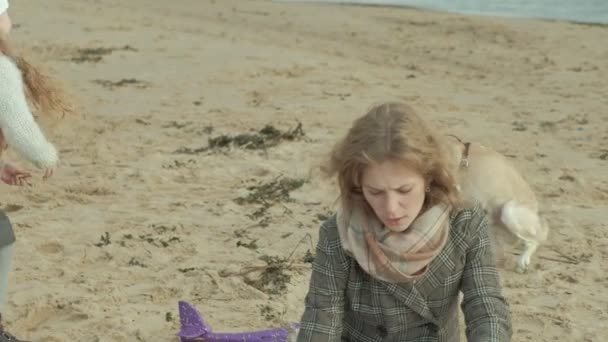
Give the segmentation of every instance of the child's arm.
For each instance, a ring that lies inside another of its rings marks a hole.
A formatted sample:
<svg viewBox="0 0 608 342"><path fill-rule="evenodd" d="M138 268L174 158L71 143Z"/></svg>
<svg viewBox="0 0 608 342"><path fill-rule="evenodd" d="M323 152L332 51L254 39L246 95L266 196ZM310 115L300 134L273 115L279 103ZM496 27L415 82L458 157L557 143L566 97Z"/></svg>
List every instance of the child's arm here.
<svg viewBox="0 0 608 342"><path fill-rule="evenodd" d="M20 71L11 59L3 55L0 55L0 128L5 139L8 145L12 148L21 156L39 168L46 170L45 175L50 175L58 162L58 154L54 146L49 143L35 120L30 110L24 91L24 87L22 77Z"/></svg>

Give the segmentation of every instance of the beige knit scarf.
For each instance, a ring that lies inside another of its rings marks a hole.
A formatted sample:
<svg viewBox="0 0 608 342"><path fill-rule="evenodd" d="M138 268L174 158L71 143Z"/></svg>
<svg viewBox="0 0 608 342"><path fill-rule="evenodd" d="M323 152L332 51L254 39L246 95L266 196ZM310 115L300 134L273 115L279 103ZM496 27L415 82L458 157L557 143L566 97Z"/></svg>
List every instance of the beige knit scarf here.
<svg viewBox="0 0 608 342"><path fill-rule="evenodd" d="M358 263L368 274L383 281L399 283L410 282L425 274L431 261L439 254L445 245L449 232L449 217L450 207L440 204L430 208L416 218L404 232L393 232L384 227L377 218L370 218L360 211L355 211L347 218L342 211L338 210L338 229L344 250L354 257Z"/></svg>

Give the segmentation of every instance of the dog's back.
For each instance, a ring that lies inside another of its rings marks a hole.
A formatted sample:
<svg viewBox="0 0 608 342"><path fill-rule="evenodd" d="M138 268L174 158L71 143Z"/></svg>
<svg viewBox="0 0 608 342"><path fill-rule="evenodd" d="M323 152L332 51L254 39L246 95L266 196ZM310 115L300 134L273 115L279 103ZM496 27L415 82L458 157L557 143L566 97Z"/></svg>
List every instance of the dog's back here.
<svg viewBox="0 0 608 342"><path fill-rule="evenodd" d="M535 194L521 174L507 158L490 148L477 143L472 143L466 146L456 138L449 138L450 147L460 189L465 199L474 200L480 203L489 215L492 227L503 226L510 234L505 235L504 229L492 229L493 239L498 247L508 241L514 241L508 237L517 237L526 244L526 252L521 257L519 265L523 268L527 267L531 255L536 249L539 244L545 240L548 234L548 226L538 213L539 207ZM467 160L466 166L462 167L461 160L464 156Z"/></svg>
<svg viewBox="0 0 608 342"><path fill-rule="evenodd" d="M463 193L467 196L471 196L484 205L490 211L494 208L498 208L507 202L513 200L522 205L535 212L538 212L538 204L534 193L526 181L510 162L502 155L491 149L476 143L472 143L469 148L468 162L468 167L460 168L458 174L459 184Z"/></svg>

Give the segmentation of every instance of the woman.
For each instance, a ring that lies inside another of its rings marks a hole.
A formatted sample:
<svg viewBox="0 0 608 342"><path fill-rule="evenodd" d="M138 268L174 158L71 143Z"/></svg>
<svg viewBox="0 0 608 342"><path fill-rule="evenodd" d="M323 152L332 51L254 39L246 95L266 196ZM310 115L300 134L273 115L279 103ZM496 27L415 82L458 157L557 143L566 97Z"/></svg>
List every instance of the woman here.
<svg viewBox="0 0 608 342"><path fill-rule="evenodd" d="M441 136L430 128L411 107L400 103L386 103L374 107L364 116L355 121L346 136L334 149L324 170L328 176L337 178L340 194L340 204L337 214L322 224L298 341L426 341L451 342L460 340L459 321L459 294L463 294L462 308L466 324L466 334L469 342L510 342L512 332L509 307L503 295L486 226L485 212L476 204L466 205L460 198Z"/></svg>

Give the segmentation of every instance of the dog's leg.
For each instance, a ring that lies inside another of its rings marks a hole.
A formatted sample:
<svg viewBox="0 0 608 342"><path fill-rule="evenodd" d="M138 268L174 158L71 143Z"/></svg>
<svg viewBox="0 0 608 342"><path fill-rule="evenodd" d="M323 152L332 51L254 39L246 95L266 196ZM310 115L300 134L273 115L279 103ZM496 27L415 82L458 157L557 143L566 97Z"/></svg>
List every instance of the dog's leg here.
<svg viewBox="0 0 608 342"><path fill-rule="evenodd" d="M533 255L539 246L539 243L535 241L527 240L529 241L524 241L524 250L522 254L520 256L518 260L518 271L523 273L524 272L525 272L530 264L532 255Z"/></svg>
<svg viewBox="0 0 608 342"><path fill-rule="evenodd" d="M524 272L530 264L532 255L533 255L546 235L544 227L538 215L534 212L525 207L519 205L514 201L509 201L502 206L501 215L501 220L511 233L520 239L524 244L524 250L517 262L517 271Z"/></svg>

